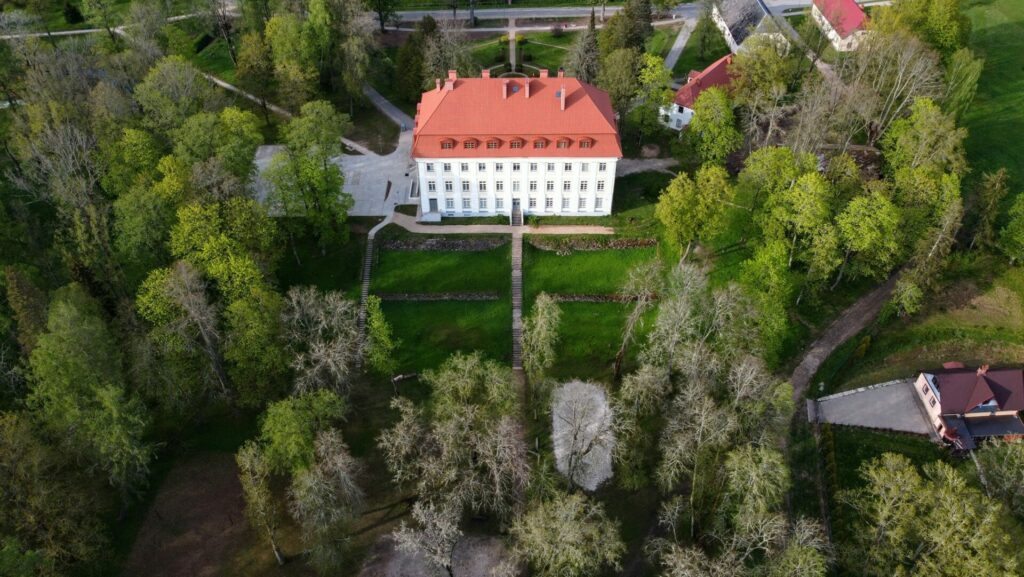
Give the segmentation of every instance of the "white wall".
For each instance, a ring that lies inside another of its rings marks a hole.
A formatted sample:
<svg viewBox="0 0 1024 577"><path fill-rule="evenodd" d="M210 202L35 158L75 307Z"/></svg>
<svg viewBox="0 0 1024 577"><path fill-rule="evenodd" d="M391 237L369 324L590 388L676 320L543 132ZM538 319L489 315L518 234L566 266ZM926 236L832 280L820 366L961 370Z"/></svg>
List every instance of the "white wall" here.
<svg viewBox="0 0 1024 577"><path fill-rule="evenodd" d="M662 124L671 129L679 131L686 127L691 122L694 111L688 108L672 103L659 109L659 118Z"/></svg>
<svg viewBox="0 0 1024 577"><path fill-rule="evenodd" d="M606 215L611 213L617 158L539 158L517 157L513 158L476 158L416 159L419 183L420 204L424 214L431 212L430 199L436 199L438 212L446 216L474 216L507 215L511 213L514 198L518 198L524 215L570 215L587 216ZM569 181L569 191L564 190L565 181ZM552 191L547 190L547 182L552 182ZM451 183L451 191L446 191L446 183ZM535 190L530 190L530 182L535 183ZM514 170L514 164L519 164L519 171ZM447 171L443 170L446 164L451 168ZM602 182L604 190L598 190ZM496 170L500 163L502 170ZM605 170L600 170L602 162Z"/></svg>
<svg viewBox="0 0 1024 577"><path fill-rule="evenodd" d="M729 28L722 17L717 5L712 7L712 19L723 35L732 53L738 53L739 47L733 37Z"/></svg>
<svg viewBox="0 0 1024 577"><path fill-rule="evenodd" d="M837 31L833 28L830 22L826 19L817 6L812 4L811 14L818 26L826 35L832 45L837 51L846 52L856 50L866 31L862 30L855 31L845 39L841 38Z"/></svg>

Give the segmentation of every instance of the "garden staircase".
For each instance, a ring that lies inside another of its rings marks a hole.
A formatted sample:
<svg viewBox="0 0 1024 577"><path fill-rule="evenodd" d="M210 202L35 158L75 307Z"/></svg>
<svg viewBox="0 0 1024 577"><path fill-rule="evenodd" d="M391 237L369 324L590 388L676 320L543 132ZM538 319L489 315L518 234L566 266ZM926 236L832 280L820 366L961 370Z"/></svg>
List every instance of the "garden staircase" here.
<svg viewBox="0 0 1024 577"><path fill-rule="evenodd" d="M366 249L362 266L360 301L360 306L357 318L358 342L361 348L365 340L366 334L366 324L367 316L366 305L369 294L372 264L374 253L374 241L372 236L368 236L366 243ZM357 369L362 369L363 356L361 353L357 355L356 364Z"/></svg>
<svg viewBox="0 0 1024 577"><path fill-rule="evenodd" d="M515 206L512 211L511 216L511 226L523 226L523 216L521 208Z"/></svg>
<svg viewBox="0 0 1024 577"><path fill-rule="evenodd" d="M522 344L521 340L522 336L522 265L523 241L521 233L515 232L512 236L511 258L512 270L511 274L512 292L512 368L516 371L522 371Z"/></svg>

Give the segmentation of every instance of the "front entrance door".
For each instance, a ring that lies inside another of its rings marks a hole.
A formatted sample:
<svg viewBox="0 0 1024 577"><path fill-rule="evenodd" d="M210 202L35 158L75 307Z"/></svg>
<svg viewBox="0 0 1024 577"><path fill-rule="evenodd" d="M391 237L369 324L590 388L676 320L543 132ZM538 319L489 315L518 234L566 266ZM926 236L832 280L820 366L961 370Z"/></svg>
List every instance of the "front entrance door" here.
<svg viewBox="0 0 1024 577"><path fill-rule="evenodd" d="M512 201L512 206L513 210L517 210L520 209L520 199L515 197Z"/></svg>
<svg viewBox="0 0 1024 577"><path fill-rule="evenodd" d="M429 211L432 212L438 212L438 204L437 199L429 199Z"/></svg>

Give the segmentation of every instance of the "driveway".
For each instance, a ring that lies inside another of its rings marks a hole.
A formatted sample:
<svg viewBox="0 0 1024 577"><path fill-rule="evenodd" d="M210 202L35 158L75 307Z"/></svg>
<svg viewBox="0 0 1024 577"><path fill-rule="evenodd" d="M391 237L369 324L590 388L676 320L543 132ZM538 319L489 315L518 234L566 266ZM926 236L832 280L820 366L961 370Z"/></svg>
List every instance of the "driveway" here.
<svg viewBox="0 0 1024 577"><path fill-rule="evenodd" d="M835 424L870 428L926 435L933 435L933 430L929 424L913 390L915 380L905 379L881 384L836 394L821 398L816 401L817 421Z"/></svg>

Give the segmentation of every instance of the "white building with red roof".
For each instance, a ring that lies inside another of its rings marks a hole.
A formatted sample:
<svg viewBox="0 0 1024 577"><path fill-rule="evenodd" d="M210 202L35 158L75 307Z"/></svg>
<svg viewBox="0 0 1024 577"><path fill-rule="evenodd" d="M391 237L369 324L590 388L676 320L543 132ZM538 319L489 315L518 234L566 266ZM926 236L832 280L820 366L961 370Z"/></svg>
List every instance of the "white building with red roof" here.
<svg viewBox="0 0 1024 577"><path fill-rule="evenodd" d="M486 70L481 78L460 78L451 70L446 80L437 80L436 89L425 92L417 108L413 133L412 155L418 170L418 192L424 221L447 216L509 215L517 225L524 214L593 216L611 214L617 160L623 157L616 117L607 93L560 72L557 77L549 77L544 70L539 78L491 78Z"/></svg>
<svg viewBox="0 0 1024 577"><path fill-rule="evenodd" d="M678 89L672 103L660 109L662 123L669 128L676 130L681 130L689 124L692 119L694 104L701 93L711 87L719 87L726 88L729 84L731 79L728 69L733 60L733 54L728 54L711 64L702 71L692 71L688 74L686 82Z"/></svg>
<svg viewBox="0 0 1024 577"><path fill-rule="evenodd" d="M867 15L855 0L813 0L811 12L813 18L836 50L842 52L855 50L866 32Z"/></svg>

